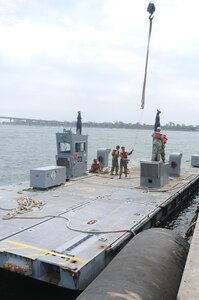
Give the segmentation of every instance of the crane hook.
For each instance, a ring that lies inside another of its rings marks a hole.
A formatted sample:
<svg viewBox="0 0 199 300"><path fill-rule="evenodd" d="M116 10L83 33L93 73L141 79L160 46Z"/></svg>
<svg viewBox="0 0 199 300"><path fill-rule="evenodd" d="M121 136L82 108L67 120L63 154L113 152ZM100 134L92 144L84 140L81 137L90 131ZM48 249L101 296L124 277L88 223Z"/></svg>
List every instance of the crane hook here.
<svg viewBox="0 0 199 300"><path fill-rule="evenodd" d="M154 17L152 16L155 11L155 7L154 3L152 3L150 2L147 8L147 12L151 13L150 14L149 18L150 20Z"/></svg>

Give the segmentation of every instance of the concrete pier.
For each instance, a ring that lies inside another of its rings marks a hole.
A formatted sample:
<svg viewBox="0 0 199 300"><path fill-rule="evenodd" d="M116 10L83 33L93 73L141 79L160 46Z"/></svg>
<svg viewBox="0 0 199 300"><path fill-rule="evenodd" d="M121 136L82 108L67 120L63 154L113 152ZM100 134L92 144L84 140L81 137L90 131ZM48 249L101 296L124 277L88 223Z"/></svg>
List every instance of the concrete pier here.
<svg viewBox="0 0 199 300"><path fill-rule="evenodd" d="M196 224L189 251L186 263L181 282L177 298L177 300L194 300L199 299L199 283L198 285L199 277L199 219L198 217Z"/></svg>

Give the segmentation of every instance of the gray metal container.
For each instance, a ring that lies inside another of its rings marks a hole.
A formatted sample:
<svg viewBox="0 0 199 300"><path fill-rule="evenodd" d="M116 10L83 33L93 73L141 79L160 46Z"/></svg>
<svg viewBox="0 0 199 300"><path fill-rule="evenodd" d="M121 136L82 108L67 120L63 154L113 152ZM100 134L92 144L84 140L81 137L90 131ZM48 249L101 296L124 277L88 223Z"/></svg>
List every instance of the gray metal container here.
<svg viewBox="0 0 199 300"><path fill-rule="evenodd" d="M140 185L146 187L154 188L158 188L163 186L166 184L168 184L168 171L169 165L168 163L164 163L157 161L140 161L140 173L141 171L140 178Z"/></svg>
<svg viewBox="0 0 199 300"><path fill-rule="evenodd" d="M112 149L103 148L99 148L97 151L97 158L100 163L100 166L102 170L104 167L108 167L109 158L109 154L111 150Z"/></svg>
<svg viewBox="0 0 199 300"><path fill-rule="evenodd" d="M66 179L66 167L62 166L45 166L47 167L43 167L32 169L30 171L30 186L34 188L44 189L48 189L46 188L57 186L61 184L65 183Z"/></svg>
<svg viewBox="0 0 199 300"><path fill-rule="evenodd" d="M169 163L170 165L169 170L169 174L170 176L179 177L180 175L181 163L182 153L171 153L169 156Z"/></svg>
<svg viewBox="0 0 199 300"><path fill-rule="evenodd" d="M199 154L195 154L191 156L191 166L194 167L199 167Z"/></svg>

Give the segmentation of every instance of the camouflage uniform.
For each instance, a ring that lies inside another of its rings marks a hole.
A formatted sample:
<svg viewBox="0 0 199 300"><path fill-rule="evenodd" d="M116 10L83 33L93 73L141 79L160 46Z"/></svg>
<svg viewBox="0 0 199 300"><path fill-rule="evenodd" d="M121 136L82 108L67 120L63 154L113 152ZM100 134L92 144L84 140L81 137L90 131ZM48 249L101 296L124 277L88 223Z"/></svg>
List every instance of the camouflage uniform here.
<svg viewBox="0 0 199 300"><path fill-rule="evenodd" d="M119 152L120 146L117 146L116 149L113 149L112 154L112 163L111 174L112 176L115 169L116 175L118 174L119 164L118 160L119 156Z"/></svg>
<svg viewBox="0 0 199 300"><path fill-rule="evenodd" d="M163 162L164 164L165 160L165 145L166 144L162 143L162 147L160 149L160 155Z"/></svg>
<svg viewBox="0 0 199 300"><path fill-rule="evenodd" d="M152 134L153 140L152 158L152 161L160 161L160 155L161 157L163 162L165 162L165 152L164 135L159 133L161 132L159 131L161 130L158 126L157 131L160 135L160 138L156 138L156 132L155 132Z"/></svg>
<svg viewBox="0 0 199 300"><path fill-rule="evenodd" d="M76 133L77 133L81 134L82 128L82 123L81 118L82 120L81 116L81 112L79 110L78 113L76 127Z"/></svg>
<svg viewBox="0 0 199 300"><path fill-rule="evenodd" d="M125 149L125 147L122 147L122 151L120 153L120 177L119 177L120 179L124 169L125 177L127 177L127 167L129 159L128 160L128 155L131 155L133 151L132 149L130 152L126 152Z"/></svg>
<svg viewBox="0 0 199 300"><path fill-rule="evenodd" d="M124 169L125 177L127 177L127 169L128 159L126 158L121 157L120 162L120 179L123 172L123 168Z"/></svg>

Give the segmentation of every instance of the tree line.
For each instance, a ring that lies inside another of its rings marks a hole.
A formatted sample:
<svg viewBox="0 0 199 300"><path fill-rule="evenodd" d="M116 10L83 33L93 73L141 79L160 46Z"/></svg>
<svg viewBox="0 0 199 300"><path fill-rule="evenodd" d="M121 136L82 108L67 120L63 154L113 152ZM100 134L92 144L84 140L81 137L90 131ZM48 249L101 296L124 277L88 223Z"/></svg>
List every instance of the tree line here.
<svg viewBox="0 0 199 300"><path fill-rule="evenodd" d="M133 129L146 129L153 130L154 126L154 125L145 124L141 124L138 122L134 124L130 123L125 123L121 121L113 123L114 122L101 122L103 123L94 122L88 121L90 122L83 122L82 125L83 127L94 128L118 128ZM70 121L62 121L64 122L52 120L54 121L36 120L33 121L29 120L12 120L14 121L10 122L3 121L2 124L17 125L39 126L55 126L72 127L76 127L76 121L68 122ZM162 130L184 131L199 131L199 125L195 126L191 125L180 124L176 124L172 122L167 123L169 124L161 125Z"/></svg>

